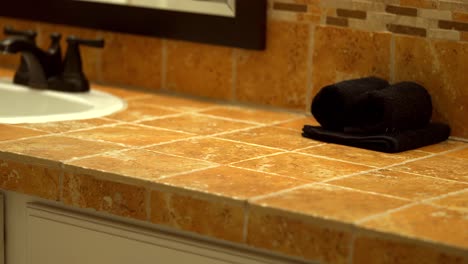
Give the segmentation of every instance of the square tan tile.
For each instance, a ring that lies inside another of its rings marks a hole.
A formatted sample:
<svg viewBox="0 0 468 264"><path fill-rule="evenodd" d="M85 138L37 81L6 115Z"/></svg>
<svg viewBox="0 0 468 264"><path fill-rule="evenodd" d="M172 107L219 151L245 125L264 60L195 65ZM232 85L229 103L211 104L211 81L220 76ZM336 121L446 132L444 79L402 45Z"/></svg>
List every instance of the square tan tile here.
<svg viewBox="0 0 468 264"><path fill-rule="evenodd" d="M316 184L281 193L281 194L257 200L252 203L263 206L297 213L324 219L333 219L342 222L346 222L350 223L358 221L364 218L406 205L409 201L368 193L358 191L350 189L346 189L330 185Z"/></svg>
<svg viewBox="0 0 468 264"><path fill-rule="evenodd" d="M171 186L197 191L229 197L235 199L244 199L276 192L306 184L307 182L291 178L273 175L236 168L222 166L214 168L162 179L158 181Z"/></svg>
<svg viewBox="0 0 468 264"><path fill-rule="evenodd" d="M343 264L348 263L348 259L350 254L352 237L350 231L337 229L313 222L282 215L267 209L256 206L252 206L249 211L249 218L247 236L247 244L254 247L281 253L303 259L317 261L312 263L330 263Z"/></svg>
<svg viewBox="0 0 468 264"><path fill-rule="evenodd" d="M66 164L77 167L95 171L94 173L103 172L117 174L122 177L129 177L138 179L153 180L166 176L176 174L212 167L217 165L212 163L162 154L144 150L128 150L130 151L117 152L71 161ZM67 170L74 171L74 168L67 166Z"/></svg>
<svg viewBox="0 0 468 264"><path fill-rule="evenodd" d="M56 161L63 161L75 158L122 149L123 147L115 144L102 142L91 141L62 136L46 136L42 137L20 140L14 142L0 143L0 147L1 151L8 152L40 158Z"/></svg>
<svg viewBox="0 0 468 264"><path fill-rule="evenodd" d="M255 146L239 142L235 142L216 138L197 138L179 141L178 142L163 144L148 148L149 150L176 155L219 163L223 164L227 164L253 158L255 157L267 155L279 152L280 150L263 147L259 146Z"/></svg>
<svg viewBox="0 0 468 264"><path fill-rule="evenodd" d="M306 125L319 126L318 122L312 117L305 117L303 118L297 119L292 121L288 121L283 123L277 124L276 126L284 128L287 128L299 131L303 131L302 130L305 124Z"/></svg>
<svg viewBox="0 0 468 264"><path fill-rule="evenodd" d="M219 135L218 137L232 140L265 146L275 148L286 150L292 150L304 148L317 145L322 144L321 142L309 139L302 137L301 132L273 126L269 126L267 127L263 127L257 128Z"/></svg>
<svg viewBox="0 0 468 264"><path fill-rule="evenodd" d="M421 176L397 171L383 170L368 173L331 181L326 183L343 186L366 191L380 193L413 200L422 200L450 193L468 188L468 184L460 183L429 177Z"/></svg>
<svg viewBox="0 0 468 264"><path fill-rule="evenodd" d="M109 127L104 127L67 133L68 136L92 140L100 140L108 142L119 143L128 146L143 146L166 142L190 137L194 134L172 131L129 124L120 125Z"/></svg>
<svg viewBox="0 0 468 264"><path fill-rule="evenodd" d="M191 232L224 240L236 242L243 242L244 213L244 204L240 202L236 203L228 203L221 201L213 201L192 196L177 193L154 191L151 194L151 223L164 225Z"/></svg>
<svg viewBox="0 0 468 264"><path fill-rule="evenodd" d="M468 211L468 186L465 191L459 192L455 194L442 197L443 198L436 199L431 201L431 203L437 205L446 207L452 209Z"/></svg>
<svg viewBox="0 0 468 264"><path fill-rule="evenodd" d="M443 249L443 247L436 247L428 245L425 246L420 244L393 240L388 240L381 238L362 236L358 236L355 241L353 259L353 263L364 263L387 264L406 264L415 263L438 264L464 264L468 262L468 257L463 257L463 254L454 253Z"/></svg>
<svg viewBox="0 0 468 264"><path fill-rule="evenodd" d="M366 221L361 225L367 228L384 232L389 232L412 238L417 238L450 245L467 249L468 247L468 232L464 232L468 229L468 212L458 211L440 208L428 205L416 205L396 212Z"/></svg>
<svg viewBox="0 0 468 264"><path fill-rule="evenodd" d="M136 102L147 104L155 105L156 106L168 108L175 111L198 111L210 108L217 105L213 102L198 100L186 97L178 96L163 94L154 94L144 98L133 100Z"/></svg>
<svg viewBox="0 0 468 264"><path fill-rule="evenodd" d="M54 200L59 200L59 178L62 171L56 166L48 166L29 163L30 164L24 164L24 162L20 162L2 159L0 162L0 188L2 189L21 193L36 196L47 199Z"/></svg>
<svg viewBox="0 0 468 264"><path fill-rule="evenodd" d="M15 126L10 125L0 124L0 142L3 141L19 139L24 138L33 137L41 135L46 135L47 133L23 127Z"/></svg>
<svg viewBox="0 0 468 264"><path fill-rule="evenodd" d="M447 156L443 155L444 156L437 156L429 158L411 162L391 168L393 170L419 174L429 176L445 179L454 180L462 182L468 183L468 164L465 159Z"/></svg>
<svg viewBox="0 0 468 264"><path fill-rule="evenodd" d="M183 41L167 40L166 45L166 53L167 59L166 88L169 90L193 95L219 99L231 99L233 76L233 48L229 47L218 46Z"/></svg>
<svg viewBox="0 0 468 264"><path fill-rule="evenodd" d="M282 154L279 154L231 164L237 167L244 168L291 177L308 181L321 181L328 180L332 178L362 172L373 168L362 165L359 165L338 161L319 158L296 153L286 153Z"/></svg>
<svg viewBox="0 0 468 264"><path fill-rule="evenodd" d="M350 162L358 163L369 166L380 167L388 166L394 164L404 162L413 159L422 157L428 155L427 153L415 151L408 151L396 154L390 154L368 150L333 144L327 144L323 145L300 150L301 153L309 154L327 157L345 161Z"/></svg>
<svg viewBox="0 0 468 264"><path fill-rule="evenodd" d="M115 123L115 121L108 120L101 118L95 118L97 119L75 120L70 121L52 122L43 123L29 124L22 124L21 127L33 128L39 130L45 131L51 133L60 133L89 128L98 127L103 125L107 125Z"/></svg>
<svg viewBox="0 0 468 264"><path fill-rule="evenodd" d="M158 119L147 121L140 123L149 126L163 128L191 133L199 135L209 135L214 134L251 127L254 125L245 123L210 117L209 116L189 114L185 114L180 116L174 117L170 117Z"/></svg>
<svg viewBox="0 0 468 264"><path fill-rule="evenodd" d="M302 115L283 112L276 111L272 111L256 108L239 107L231 106L220 106L212 109L201 111L201 113L208 115L217 116L226 118L238 120L258 123L265 124L269 124L277 122L284 121L300 117Z"/></svg>
<svg viewBox="0 0 468 264"><path fill-rule="evenodd" d="M468 159L468 148L463 148L465 149L458 150L448 153L445 154L445 156L454 157L459 158ZM464 144L466 144L465 142Z"/></svg>
<svg viewBox="0 0 468 264"><path fill-rule="evenodd" d="M138 101L133 101L131 100L127 102L127 108L124 110L111 115L105 117L107 118L121 121L132 122L147 119L166 116L176 114L180 112L174 111L156 106L155 104L142 103Z"/></svg>
<svg viewBox="0 0 468 264"><path fill-rule="evenodd" d="M417 150L424 151L434 153L439 153L452 150L457 148L461 148L468 145L467 144L467 143L459 141L450 140L446 140L446 141L436 144L420 148L420 149Z"/></svg>
<svg viewBox="0 0 468 264"><path fill-rule="evenodd" d="M146 191L143 187L139 187L131 185L103 180L97 179L85 174L77 174L65 173L63 181L62 201L65 205L69 205L84 208L91 208L100 211L120 216L143 220L147 220L146 207Z"/></svg>

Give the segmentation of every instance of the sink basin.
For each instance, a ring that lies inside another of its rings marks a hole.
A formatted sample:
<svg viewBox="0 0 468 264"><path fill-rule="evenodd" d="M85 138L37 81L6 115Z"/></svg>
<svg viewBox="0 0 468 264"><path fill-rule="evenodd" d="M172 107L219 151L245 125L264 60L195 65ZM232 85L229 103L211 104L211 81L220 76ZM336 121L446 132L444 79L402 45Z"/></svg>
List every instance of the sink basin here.
<svg viewBox="0 0 468 264"><path fill-rule="evenodd" d="M87 119L106 116L123 109L126 107L126 103L118 97L102 92L93 90L88 93L69 93L41 90L37 90L14 84L9 81L0 80L0 123L7 124L30 123L39 123L59 121Z"/></svg>

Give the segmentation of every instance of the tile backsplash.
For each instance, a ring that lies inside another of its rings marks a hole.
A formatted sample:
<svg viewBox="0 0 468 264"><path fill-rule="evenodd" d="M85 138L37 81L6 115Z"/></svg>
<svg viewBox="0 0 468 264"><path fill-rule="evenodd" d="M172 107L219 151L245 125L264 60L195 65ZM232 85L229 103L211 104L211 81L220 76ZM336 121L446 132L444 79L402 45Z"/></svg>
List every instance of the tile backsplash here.
<svg viewBox="0 0 468 264"><path fill-rule="evenodd" d="M371 75L382 77L394 82L406 80L417 82L426 86L433 97L434 111L434 120L446 122L452 126L452 136L468 138L468 76L465 72L468 64L468 1L459 0L268 0L267 50L255 51L172 40L138 36L0 17L0 25L8 24L23 29L35 29L39 32L38 43L44 47L49 46L48 34L54 31L90 38L105 37L106 49L83 48L84 67L90 79L95 82L122 86L130 88L137 87L160 91L167 91L223 100L274 106L308 113L312 98L322 86L346 79ZM0 66L13 68L19 63L18 55L1 55Z"/></svg>

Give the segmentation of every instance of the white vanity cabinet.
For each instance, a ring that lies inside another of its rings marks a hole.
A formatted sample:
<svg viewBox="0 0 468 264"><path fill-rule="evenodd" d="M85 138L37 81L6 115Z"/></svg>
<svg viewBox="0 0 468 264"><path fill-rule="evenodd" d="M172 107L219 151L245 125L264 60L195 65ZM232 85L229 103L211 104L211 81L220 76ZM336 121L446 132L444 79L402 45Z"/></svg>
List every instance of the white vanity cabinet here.
<svg viewBox="0 0 468 264"><path fill-rule="evenodd" d="M298 262L283 259L252 251L242 247L230 246L223 242L207 241L181 234L177 234L138 225L134 223L117 221L112 219L75 211L59 205L44 203L31 197L5 191L6 225L6 264L149 264L172 263L207 264L222 264L229 263L250 264L273 263L296 263Z"/></svg>

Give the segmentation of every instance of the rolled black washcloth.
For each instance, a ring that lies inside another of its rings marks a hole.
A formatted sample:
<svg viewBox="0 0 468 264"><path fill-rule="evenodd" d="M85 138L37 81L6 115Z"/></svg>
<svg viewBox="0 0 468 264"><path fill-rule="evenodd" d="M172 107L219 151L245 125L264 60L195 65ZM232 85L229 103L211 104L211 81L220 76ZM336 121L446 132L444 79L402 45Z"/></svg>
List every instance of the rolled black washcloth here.
<svg viewBox="0 0 468 264"><path fill-rule="evenodd" d="M326 142L350 146L388 153L395 153L414 149L438 143L448 139L450 132L450 128L448 125L435 123L431 123L421 128L397 132L369 135L353 134L326 130L320 127L305 125L303 129L303 136L309 138Z"/></svg>
<svg viewBox="0 0 468 264"><path fill-rule="evenodd" d="M400 131L422 128L428 125L430 121L432 113L432 106L431 97L425 88L418 84L413 82L401 82L390 86L385 89L370 91L362 95L355 104L354 108L350 109L349 115L353 116L352 124L346 127L344 131L352 133L370 134Z"/></svg>
<svg viewBox="0 0 468 264"><path fill-rule="evenodd" d="M369 77L357 79L349 80L323 87L314 98L312 104L311 111L316 120L320 123L323 128L335 131L343 131L345 127L353 124L353 117L350 110L354 108L357 102L361 100L361 97L364 93L376 90L380 90L385 88L390 85L386 80L375 77Z"/></svg>

